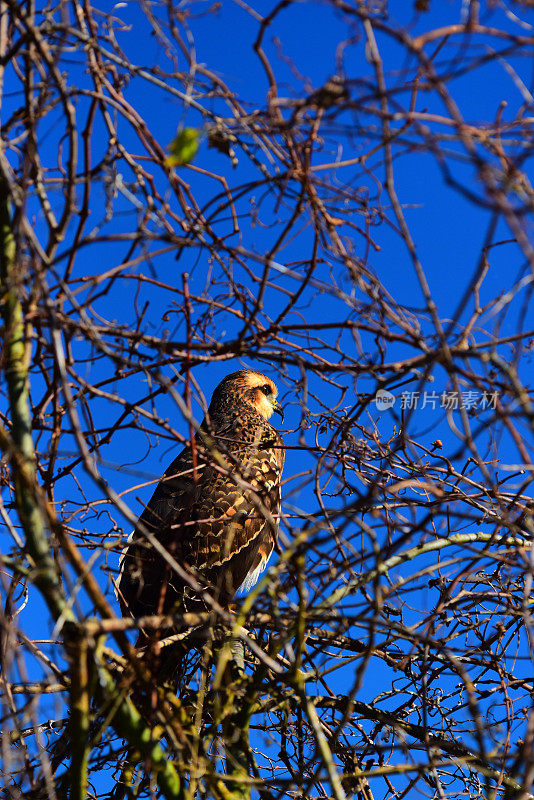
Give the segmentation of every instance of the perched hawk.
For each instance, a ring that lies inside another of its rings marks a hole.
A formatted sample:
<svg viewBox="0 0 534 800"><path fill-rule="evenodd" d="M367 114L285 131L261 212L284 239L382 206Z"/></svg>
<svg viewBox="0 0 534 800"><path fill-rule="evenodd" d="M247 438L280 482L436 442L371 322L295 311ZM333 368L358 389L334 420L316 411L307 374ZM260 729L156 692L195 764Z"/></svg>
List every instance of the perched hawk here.
<svg viewBox="0 0 534 800"><path fill-rule="evenodd" d="M174 460L159 483L122 555L117 590L123 615L141 616L199 609L203 605L199 595L173 569L142 533L142 527L149 531L181 567L189 574L223 606L227 606L240 588L248 589L255 583L268 562L277 538L277 518L280 508L280 481L284 460L284 451L281 437L268 421L274 412L284 415L276 400L277 388L271 379L253 370L240 370L225 377L214 391L207 415L195 437L193 448L190 443Z"/></svg>

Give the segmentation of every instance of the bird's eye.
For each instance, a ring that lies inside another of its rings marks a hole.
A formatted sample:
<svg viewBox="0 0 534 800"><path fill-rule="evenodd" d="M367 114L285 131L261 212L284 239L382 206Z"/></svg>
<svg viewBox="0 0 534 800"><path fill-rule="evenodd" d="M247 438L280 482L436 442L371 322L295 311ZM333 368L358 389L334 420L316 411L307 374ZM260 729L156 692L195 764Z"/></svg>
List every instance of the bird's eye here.
<svg viewBox="0 0 534 800"><path fill-rule="evenodd" d="M261 387L261 391L265 394L268 395L272 393L272 389L271 389L270 385L267 384Z"/></svg>

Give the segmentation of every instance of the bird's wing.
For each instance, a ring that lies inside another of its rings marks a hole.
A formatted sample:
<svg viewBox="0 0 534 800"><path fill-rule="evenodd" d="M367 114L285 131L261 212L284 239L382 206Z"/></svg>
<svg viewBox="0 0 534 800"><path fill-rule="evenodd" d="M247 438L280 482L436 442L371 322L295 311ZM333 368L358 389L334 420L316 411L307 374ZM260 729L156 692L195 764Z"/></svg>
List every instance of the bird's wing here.
<svg viewBox="0 0 534 800"><path fill-rule="evenodd" d="M218 469L213 466L196 504L195 513L196 524L192 541L189 541L184 556L189 563L219 586L221 597L230 600L246 579L251 569L265 564L272 551L277 535L277 517L280 506L280 457L281 447L274 447L276 432L268 425L268 430L251 442L237 439L231 440L226 455L228 469ZM224 437L219 435L218 439L221 443Z"/></svg>
<svg viewBox="0 0 534 800"><path fill-rule="evenodd" d="M258 431L244 424L240 430L233 424L226 429L219 428L215 439L200 438L196 443L196 463L194 467L190 448L186 448L170 465L138 521L151 532L180 565L188 569L209 588L216 588L221 602L229 602L252 571L257 578L273 549L277 534L276 516L280 507L280 476L284 453L279 435L267 423ZM146 540L140 528L135 531L124 555L119 578L119 598L122 606L135 616L168 610L183 591L183 582L174 575L163 559Z"/></svg>
<svg viewBox="0 0 534 800"><path fill-rule="evenodd" d="M144 529L148 530L178 562L182 561L179 538L170 539L170 525L187 510L193 507L199 488L199 482L194 480L192 459L190 448L185 448L172 462L161 479L139 519L138 524L129 538L119 563L119 576L117 584L117 594L123 615L131 614L136 617L161 612L169 607L170 593L164 597L159 590L166 580L172 584L172 573L164 559L154 548L144 534ZM202 475L202 465L194 471L197 478Z"/></svg>

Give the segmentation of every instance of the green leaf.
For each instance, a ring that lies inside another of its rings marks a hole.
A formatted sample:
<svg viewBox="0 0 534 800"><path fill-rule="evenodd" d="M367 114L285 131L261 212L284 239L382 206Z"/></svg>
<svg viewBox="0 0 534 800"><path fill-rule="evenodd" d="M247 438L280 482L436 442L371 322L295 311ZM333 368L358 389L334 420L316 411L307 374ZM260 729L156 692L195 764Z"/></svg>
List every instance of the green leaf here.
<svg viewBox="0 0 534 800"><path fill-rule="evenodd" d="M199 146L199 139L200 131L195 128L186 127L180 131L177 135L171 142L169 146L170 155L166 159L166 164L170 166L179 166L191 163L197 153Z"/></svg>

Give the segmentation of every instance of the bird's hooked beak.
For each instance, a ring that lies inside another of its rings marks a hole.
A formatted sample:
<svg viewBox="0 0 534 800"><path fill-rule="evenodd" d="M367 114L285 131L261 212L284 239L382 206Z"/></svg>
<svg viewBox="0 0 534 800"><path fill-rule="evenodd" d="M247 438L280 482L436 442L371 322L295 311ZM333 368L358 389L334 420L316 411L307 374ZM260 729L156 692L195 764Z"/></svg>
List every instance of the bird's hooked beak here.
<svg viewBox="0 0 534 800"><path fill-rule="evenodd" d="M282 420L283 423L284 420L284 410L282 406L278 404L277 400L274 397L272 403L273 408L273 412L280 416Z"/></svg>

